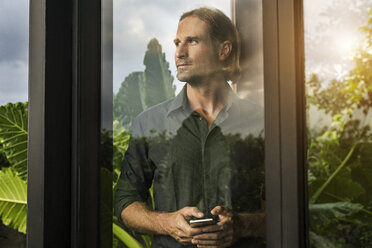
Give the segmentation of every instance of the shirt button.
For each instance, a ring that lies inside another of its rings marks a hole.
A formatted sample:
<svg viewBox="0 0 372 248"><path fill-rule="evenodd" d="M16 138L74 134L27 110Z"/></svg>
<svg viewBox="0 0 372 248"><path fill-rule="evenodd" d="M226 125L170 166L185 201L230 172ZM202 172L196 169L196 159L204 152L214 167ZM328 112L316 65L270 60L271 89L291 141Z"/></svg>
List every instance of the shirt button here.
<svg viewBox="0 0 372 248"><path fill-rule="evenodd" d="M202 119L202 117L199 117L200 122Z"/></svg>

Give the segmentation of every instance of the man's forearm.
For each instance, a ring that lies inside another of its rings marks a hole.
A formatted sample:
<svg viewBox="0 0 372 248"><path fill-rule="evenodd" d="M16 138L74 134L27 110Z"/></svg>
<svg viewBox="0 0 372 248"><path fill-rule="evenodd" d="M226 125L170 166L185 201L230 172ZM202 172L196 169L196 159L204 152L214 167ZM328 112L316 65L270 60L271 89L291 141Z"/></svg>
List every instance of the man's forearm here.
<svg viewBox="0 0 372 248"><path fill-rule="evenodd" d="M154 234L168 234L165 227L165 223L167 222L167 218L169 217L170 213L165 213L153 211L148 208L145 203L141 202L134 202L125 208L121 213L121 217L125 225L134 230L141 233Z"/></svg>
<svg viewBox="0 0 372 248"><path fill-rule="evenodd" d="M234 224L238 225L237 227L239 228L241 233L240 234L241 237L265 237L266 235L266 214L263 210L262 212L252 213L238 213L236 216L236 221Z"/></svg>

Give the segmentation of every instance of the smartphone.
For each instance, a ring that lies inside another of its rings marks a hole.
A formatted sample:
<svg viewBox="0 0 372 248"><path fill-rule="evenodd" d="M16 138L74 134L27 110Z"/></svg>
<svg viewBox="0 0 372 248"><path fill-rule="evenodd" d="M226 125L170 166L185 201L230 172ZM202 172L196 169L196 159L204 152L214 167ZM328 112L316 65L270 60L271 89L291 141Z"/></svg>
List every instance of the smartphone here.
<svg viewBox="0 0 372 248"><path fill-rule="evenodd" d="M202 218L200 219L193 219L189 221L190 226L193 227L200 227L210 225L216 224L217 223L217 219L215 218Z"/></svg>

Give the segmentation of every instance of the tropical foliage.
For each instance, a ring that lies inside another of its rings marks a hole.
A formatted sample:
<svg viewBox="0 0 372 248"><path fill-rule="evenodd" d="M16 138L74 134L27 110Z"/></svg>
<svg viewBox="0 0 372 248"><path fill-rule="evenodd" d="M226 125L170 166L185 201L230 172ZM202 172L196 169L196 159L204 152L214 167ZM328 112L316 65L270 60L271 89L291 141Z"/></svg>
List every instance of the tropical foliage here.
<svg viewBox="0 0 372 248"><path fill-rule="evenodd" d="M106 199L108 195L105 190L115 190L116 183L120 175L120 166L129 141L129 133L126 131L130 125L133 118L145 109L170 98L174 96L175 87L172 83L173 79L168 69L169 65L157 40L153 39L149 43L144 62L146 68L144 72L136 72L129 75L123 83L114 100L114 133L112 150L114 174L103 167L101 174L102 185L113 185L113 189L103 189L101 196L106 198L100 202L110 202L110 199ZM0 216L4 224L26 234L27 198L27 149L28 127L28 103L10 103L0 108ZM128 247L151 247L151 236L126 232L120 221L112 216L112 210L102 203L101 220L102 229L108 229L112 226L115 238L113 244L115 248L120 246L119 240ZM106 144L109 136L105 132L102 137ZM111 224L113 218L115 223ZM136 237L140 242L132 237Z"/></svg>
<svg viewBox="0 0 372 248"><path fill-rule="evenodd" d="M326 86L316 75L312 75L307 83L308 94L307 99L308 105L316 107L332 117L331 125L309 131L309 143L308 158L309 170L308 174L309 186L310 234L312 247L368 247L372 242L372 151L371 113L370 109L372 105L372 8L369 14L369 23L360 29L365 33L365 38L353 59L354 66L346 77L341 80L333 80Z"/></svg>
<svg viewBox="0 0 372 248"><path fill-rule="evenodd" d="M175 85L173 85L173 78L169 70L169 63L166 61L165 56L158 41L154 38L149 43L144 59L145 68L144 72L134 72L128 75L123 82L118 92L114 97L114 101L113 148L113 191L115 191L117 181L120 175L121 163L128 145L130 135L128 131L134 118L140 113L150 107L167 100L175 96ZM141 235L127 230L118 219L114 216L114 247L120 247L120 242L131 248L146 247L151 247L151 235ZM152 188L150 192L152 196Z"/></svg>
<svg viewBox="0 0 372 248"><path fill-rule="evenodd" d="M27 157L28 113L27 103L18 103L14 104L10 103L4 106L0 106L0 142L2 146L1 149L5 155L6 159L12 166L18 176L25 180L27 179Z"/></svg>
<svg viewBox="0 0 372 248"><path fill-rule="evenodd" d="M5 168L0 171L0 211L2 222L6 225L11 227L19 231L19 232L26 233L27 201L27 191L26 182L16 175L11 168Z"/></svg>
<svg viewBox="0 0 372 248"><path fill-rule="evenodd" d="M27 103L20 103L14 104L10 103L4 106L0 106L0 150L1 154L0 165L0 216L3 223L17 230L22 233L26 233L27 199L27 188L26 184L27 176L27 140L28 116Z"/></svg>
<svg viewBox="0 0 372 248"><path fill-rule="evenodd" d="M149 43L144 59L145 71L143 72L134 72L128 75L122 83L118 93L114 97L114 119L118 121L120 124L128 130L130 128L132 120L141 112L150 107L171 98L175 95L175 85L173 85L173 77L169 70L169 63L166 61L165 56L158 41L154 38Z"/></svg>

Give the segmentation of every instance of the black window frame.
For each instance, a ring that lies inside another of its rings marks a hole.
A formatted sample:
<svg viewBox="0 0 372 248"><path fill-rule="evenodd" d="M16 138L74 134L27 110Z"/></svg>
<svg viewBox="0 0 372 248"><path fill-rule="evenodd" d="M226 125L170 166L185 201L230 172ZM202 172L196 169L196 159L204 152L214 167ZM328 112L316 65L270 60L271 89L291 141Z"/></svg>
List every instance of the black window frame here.
<svg viewBox="0 0 372 248"><path fill-rule="evenodd" d="M112 88L110 76L112 72L112 60L112 38L101 39L103 34L112 32L112 21L102 14L102 7L108 12L112 11L112 0L77 0L57 1L35 0L30 2L29 99L28 203L27 230L27 247L112 247L110 240L102 240L100 225L101 161L103 151L101 134L103 130L112 131ZM105 233L111 239L112 229Z"/></svg>
<svg viewBox="0 0 372 248"><path fill-rule="evenodd" d="M101 28L106 18L102 15L103 3L107 12L112 12L112 0L72 0L60 1L34 0L30 3L29 109L28 198L27 233L27 247L107 247L101 242L99 233L101 134L103 128L110 129L110 117L112 121L112 94L111 79L102 77L101 71L111 72L112 66L112 40L102 47L102 32L112 32L112 22L110 30L110 21L107 29ZM267 247L308 247L306 170L305 161L306 144L305 127L303 9L302 0L262 0L263 16L265 121L266 204L267 220Z"/></svg>
<svg viewBox="0 0 372 248"><path fill-rule="evenodd" d="M265 164L267 211L267 241L268 247L309 247L308 234L308 210L306 156L306 132L304 50L303 0L263 0L263 30L264 52L264 81L265 115Z"/></svg>

